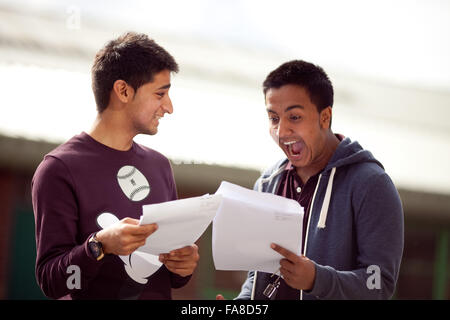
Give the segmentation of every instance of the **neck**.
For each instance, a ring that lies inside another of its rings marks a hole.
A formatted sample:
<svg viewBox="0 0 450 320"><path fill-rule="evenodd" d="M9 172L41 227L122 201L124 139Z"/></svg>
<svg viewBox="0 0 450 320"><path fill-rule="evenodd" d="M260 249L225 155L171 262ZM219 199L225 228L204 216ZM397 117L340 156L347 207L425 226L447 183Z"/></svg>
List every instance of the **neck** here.
<svg viewBox="0 0 450 320"><path fill-rule="evenodd" d="M309 178L315 175L325 168L338 146L340 141L330 130L327 136L321 153L314 162L310 165L306 167L301 167L296 168L296 171L299 176L305 185Z"/></svg>
<svg viewBox="0 0 450 320"><path fill-rule="evenodd" d="M105 110L101 114L97 114L96 119L91 129L88 133L92 138L101 143L111 148L121 151L126 151L130 149L133 143L133 139L136 134L132 132L120 121L121 117L113 111Z"/></svg>

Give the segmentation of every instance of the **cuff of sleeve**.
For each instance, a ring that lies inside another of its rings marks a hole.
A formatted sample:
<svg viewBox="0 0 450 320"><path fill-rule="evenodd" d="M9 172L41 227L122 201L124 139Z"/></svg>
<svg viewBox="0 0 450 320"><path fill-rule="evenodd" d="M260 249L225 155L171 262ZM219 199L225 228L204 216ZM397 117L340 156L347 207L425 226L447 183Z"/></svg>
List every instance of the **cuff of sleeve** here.
<svg viewBox="0 0 450 320"><path fill-rule="evenodd" d="M81 269L85 276L89 277L94 276L98 273L99 268L104 264L105 258L98 260L94 257L89 248L88 243L89 240L92 235L90 235L83 244L75 249L78 252L74 252L74 256L78 257L80 258L76 259L79 264L80 269Z"/></svg>
<svg viewBox="0 0 450 320"><path fill-rule="evenodd" d="M191 279L192 275L193 274L184 277L177 274L171 272L171 278L172 276L171 283L171 287L175 289L180 288L187 284L187 282Z"/></svg>
<svg viewBox="0 0 450 320"><path fill-rule="evenodd" d="M99 261L91 254L88 247L88 243L89 237L84 243L79 245L72 249L67 257L67 265L77 266L81 274L81 288L88 288L90 280L94 278L98 275L99 271L105 260L105 258Z"/></svg>
<svg viewBox="0 0 450 320"><path fill-rule="evenodd" d="M329 286L332 284L331 274L329 270L329 267L325 266L323 266L314 262L315 266L316 273L314 282L313 287L311 290L304 292L310 294L318 298L324 297L329 291L330 290Z"/></svg>

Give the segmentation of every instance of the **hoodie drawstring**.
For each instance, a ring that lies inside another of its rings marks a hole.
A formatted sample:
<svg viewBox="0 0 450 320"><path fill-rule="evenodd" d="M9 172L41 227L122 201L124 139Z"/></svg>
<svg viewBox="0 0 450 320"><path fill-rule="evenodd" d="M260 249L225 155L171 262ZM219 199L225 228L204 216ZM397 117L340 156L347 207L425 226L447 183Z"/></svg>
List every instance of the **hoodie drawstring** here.
<svg viewBox="0 0 450 320"><path fill-rule="evenodd" d="M321 210L317 227L322 229L325 228L326 224L327 215L330 201L333 183L334 175L337 167L333 167L331 171L331 173L328 182L325 195L322 206Z"/></svg>

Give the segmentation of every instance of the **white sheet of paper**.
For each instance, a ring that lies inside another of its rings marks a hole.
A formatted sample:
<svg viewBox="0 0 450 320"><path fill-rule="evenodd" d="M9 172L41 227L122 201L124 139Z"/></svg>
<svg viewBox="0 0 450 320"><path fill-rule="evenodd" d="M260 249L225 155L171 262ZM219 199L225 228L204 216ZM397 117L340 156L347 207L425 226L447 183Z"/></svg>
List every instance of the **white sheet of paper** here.
<svg viewBox="0 0 450 320"><path fill-rule="evenodd" d="M271 243L276 243L300 256L302 236L303 209L297 201L268 193L257 192L223 181L215 195L222 195L222 202L213 220L212 241L213 258L216 270L238 270L249 271L254 270L272 273L278 270L280 260L282 256L269 247Z"/></svg>
<svg viewBox="0 0 450 320"><path fill-rule="evenodd" d="M167 253L172 250L181 248L195 243L205 231L211 222L220 204L222 197L221 195L203 195L205 196L195 197L148 205L143 205L143 214L140 218L140 225L158 223L158 229L146 239L145 245L137 249L139 251L158 255L162 253Z"/></svg>

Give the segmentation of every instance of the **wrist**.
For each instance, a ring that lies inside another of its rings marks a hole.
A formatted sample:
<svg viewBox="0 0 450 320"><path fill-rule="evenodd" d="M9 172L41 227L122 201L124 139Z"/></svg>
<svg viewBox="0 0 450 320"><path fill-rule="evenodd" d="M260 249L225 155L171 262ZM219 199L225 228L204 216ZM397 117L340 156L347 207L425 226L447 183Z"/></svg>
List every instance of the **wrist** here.
<svg viewBox="0 0 450 320"><path fill-rule="evenodd" d="M100 242L102 245L104 255L105 254L109 254L108 247L106 244L106 232L103 230L99 230L95 235L96 238L98 242Z"/></svg>
<svg viewBox="0 0 450 320"><path fill-rule="evenodd" d="M314 287L316 278L316 267L315 263L310 260L308 260L309 268L310 272L309 273L309 279L307 287L304 291L312 291Z"/></svg>
<svg viewBox="0 0 450 320"><path fill-rule="evenodd" d="M101 260L104 256L104 252L102 243L97 239L96 234L95 232L94 234L92 234L88 240L88 247L91 254L97 261Z"/></svg>

